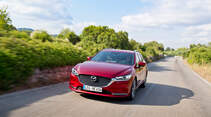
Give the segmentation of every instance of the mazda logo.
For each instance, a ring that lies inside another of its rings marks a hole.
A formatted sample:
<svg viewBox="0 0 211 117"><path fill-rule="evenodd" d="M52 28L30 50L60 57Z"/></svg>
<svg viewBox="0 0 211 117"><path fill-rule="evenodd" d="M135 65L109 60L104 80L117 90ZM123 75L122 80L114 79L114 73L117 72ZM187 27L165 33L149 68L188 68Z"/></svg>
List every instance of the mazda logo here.
<svg viewBox="0 0 211 117"><path fill-rule="evenodd" d="M95 76L91 76L91 81L96 82L97 81L97 77Z"/></svg>

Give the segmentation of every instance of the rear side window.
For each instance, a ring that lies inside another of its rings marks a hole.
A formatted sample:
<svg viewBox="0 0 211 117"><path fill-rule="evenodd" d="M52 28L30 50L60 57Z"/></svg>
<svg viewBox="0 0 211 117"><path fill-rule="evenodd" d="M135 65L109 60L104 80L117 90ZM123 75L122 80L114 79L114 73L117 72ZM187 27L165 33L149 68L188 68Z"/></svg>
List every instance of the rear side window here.
<svg viewBox="0 0 211 117"><path fill-rule="evenodd" d="M137 53L138 55L139 60L142 61L143 61L139 53Z"/></svg>
<svg viewBox="0 0 211 117"><path fill-rule="evenodd" d="M145 62L145 61L142 55L139 53L140 60L143 62Z"/></svg>
<svg viewBox="0 0 211 117"><path fill-rule="evenodd" d="M139 55L136 51L136 64L137 66L140 60Z"/></svg>

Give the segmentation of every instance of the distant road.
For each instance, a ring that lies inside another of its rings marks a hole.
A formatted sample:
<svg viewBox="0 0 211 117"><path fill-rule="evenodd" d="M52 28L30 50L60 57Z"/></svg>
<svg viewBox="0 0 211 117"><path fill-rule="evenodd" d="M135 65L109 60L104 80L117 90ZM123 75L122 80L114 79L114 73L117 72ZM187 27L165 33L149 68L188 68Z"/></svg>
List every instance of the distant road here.
<svg viewBox="0 0 211 117"><path fill-rule="evenodd" d="M145 89L139 89L137 92L137 96L135 100L131 101L124 100L120 99L110 99L102 97L86 95L82 95L71 92L68 88L68 83L63 83L40 88L17 92L0 96L0 117L211 117L211 86L203 81L194 74L189 68L185 66L181 60L172 57L164 59L157 62L152 63L149 65L150 69L147 85Z"/></svg>

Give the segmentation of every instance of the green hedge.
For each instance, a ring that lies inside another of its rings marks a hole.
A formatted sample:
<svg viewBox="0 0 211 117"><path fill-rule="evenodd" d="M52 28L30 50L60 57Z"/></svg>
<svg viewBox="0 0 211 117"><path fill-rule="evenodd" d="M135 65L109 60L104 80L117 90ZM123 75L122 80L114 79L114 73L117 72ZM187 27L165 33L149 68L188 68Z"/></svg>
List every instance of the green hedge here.
<svg viewBox="0 0 211 117"><path fill-rule="evenodd" d="M207 45L197 44L198 45L192 44L191 44L189 48L180 48L175 51L173 51L174 55L181 56L186 59L187 59L188 63L193 64L200 64L198 65L206 64L210 64L211 62L211 43Z"/></svg>
<svg viewBox="0 0 211 117"><path fill-rule="evenodd" d="M39 69L56 67L58 66L73 65L79 62L86 60L87 54L87 52L79 49L75 47L70 43L64 43L66 42L61 43L53 42L44 42L44 43L39 40L32 40L22 39L10 38L2 37L4 38L0 38L0 89L9 89L13 84L17 84L25 82L26 78L30 76L33 72L35 68L41 68Z"/></svg>
<svg viewBox="0 0 211 117"><path fill-rule="evenodd" d="M211 48L205 47L194 47L196 48L191 48L189 54L188 58L187 58L189 63L194 64L192 63L202 64L206 64L211 63Z"/></svg>

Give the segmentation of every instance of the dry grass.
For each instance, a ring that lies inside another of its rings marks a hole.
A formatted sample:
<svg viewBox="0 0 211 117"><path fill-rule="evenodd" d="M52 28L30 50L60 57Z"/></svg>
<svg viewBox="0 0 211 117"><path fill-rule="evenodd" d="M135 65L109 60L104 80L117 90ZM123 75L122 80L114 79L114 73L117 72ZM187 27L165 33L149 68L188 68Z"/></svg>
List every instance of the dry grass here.
<svg viewBox="0 0 211 117"><path fill-rule="evenodd" d="M202 65L194 64L188 64L186 60L185 63L186 64L190 67L201 76L211 83L211 64Z"/></svg>

